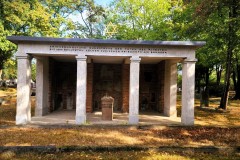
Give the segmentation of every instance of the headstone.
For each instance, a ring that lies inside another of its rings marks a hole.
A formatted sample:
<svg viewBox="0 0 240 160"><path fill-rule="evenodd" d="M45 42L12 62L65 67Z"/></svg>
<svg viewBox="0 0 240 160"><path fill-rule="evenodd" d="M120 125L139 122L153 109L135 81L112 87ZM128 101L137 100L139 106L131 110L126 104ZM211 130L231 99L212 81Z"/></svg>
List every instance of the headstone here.
<svg viewBox="0 0 240 160"><path fill-rule="evenodd" d="M113 120L113 110L114 98L110 97L112 96L107 96L107 95L101 98L102 117L102 120L111 120L109 121Z"/></svg>

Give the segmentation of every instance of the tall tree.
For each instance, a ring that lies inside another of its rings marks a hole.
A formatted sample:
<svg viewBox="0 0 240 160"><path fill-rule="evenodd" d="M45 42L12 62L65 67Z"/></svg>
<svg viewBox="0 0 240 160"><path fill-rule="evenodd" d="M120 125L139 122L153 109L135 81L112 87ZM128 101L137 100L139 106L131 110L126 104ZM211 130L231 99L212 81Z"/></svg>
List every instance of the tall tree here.
<svg viewBox="0 0 240 160"><path fill-rule="evenodd" d="M11 52L15 49L15 45L14 45L8 41L7 42L6 37L9 33L9 32L5 30L3 25L1 21L0 22L0 81L2 77L2 71L4 67L5 62L12 56L13 52Z"/></svg>
<svg viewBox="0 0 240 160"><path fill-rule="evenodd" d="M64 28L71 26L71 21L66 19L65 21L64 16L65 12L61 10L57 12L50 6L46 5L45 1L31 0L32 1L26 0L1 0L0 3L0 75L5 63L13 54L13 50L17 49L15 45L6 40L6 36L13 35L35 36L39 36L60 37L64 30ZM59 7L61 4L59 0ZM64 8L64 6L61 7Z"/></svg>
<svg viewBox="0 0 240 160"><path fill-rule="evenodd" d="M213 69L217 70L218 79L218 83L219 83L222 70L221 67L224 66L225 68L225 76L224 89L223 94L221 99L220 108L226 109L227 105L228 93L230 83L229 79L232 72L231 70L233 61L232 62L233 53L237 52L236 48L238 47L239 43L239 13L240 1L234 0L195 0L186 3L186 5L192 18L189 23L186 27L184 34L186 35L190 33L189 35L194 37L197 39L207 40L207 44L204 48L200 49L197 54L201 63L206 65ZM226 58L226 62L222 61ZM223 66L222 63L226 63ZM205 57L208 58L201 59Z"/></svg>
<svg viewBox="0 0 240 160"><path fill-rule="evenodd" d="M50 24L53 29L54 27L54 32L55 32L57 37L67 37L71 36L70 31L75 30L76 28L72 19L71 20L71 16L76 10L77 3L78 4L82 2L79 0L67 0L69 1L63 0L40 0L41 4L43 5L46 10L47 13L51 16L50 19Z"/></svg>
<svg viewBox="0 0 240 160"><path fill-rule="evenodd" d="M140 39L149 40L170 40L174 39L173 30L172 18L173 6L175 7L180 4L180 0L178 5L178 3L171 3L170 1L162 0L154 1L156 0L115 0L112 4L111 8L108 12L108 17L109 15L108 21L112 21L113 23L117 25L118 31L116 38L119 39L131 39L142 40ZM177 2L176 0L172 2Z"/></svg>
<svg viewBox="0 0 240 160"><path fill-rule="evenodd" d="M2 0L4 1L1 1L3 8L1 19L2 19L5 30L8 30L12 32L11 34L16 35L40 36L49 36L54 37L58 36L56 31L61 27L59 26L54 26L53 27L51 14L47 12L47 9L37 0L16 0L12 1L6 0Z"/></svg>
<svg viewBox="0 0 240 160"><path fill-rule="evenodd" d="M232 77L234 86L235 94L234 99L240 99L240 55L238 50L238 54L235 54L233 60L233 66Z"/></svg>
<svg viewBox="0 0 240 160"><path fill-rule="evenodd" d="M206 45L198 50L197 50L196 54L198 61L196 67L196 86L199 93L202 89L204 95L209 95L208 91L210 82L210 76L214 69L215 71L216 69L218 77L217 80L218 85L220 83L221 71L222 71L221 67L223 62L225 49L225 41L224 41L226 25L222 23L223 19L220 15L225 11L211 13L208 17L202 16L203 13L199 14L199 8L201 1L196 1L186 2L183 4L181 12L176 12L173 20L174 24L174 28L177 36L176 36L178 40L202 40L207 41ZM203 12L205 11L200 10Z"/></svg>
<svg viewBox="0 0 240 160"><path fill-rule="evenodd" d="M228 95L230 83L230 77L232 69L232 60L234 51L239 44L239 34L238 32L240 31L239 27L240 23L240 1L236 0L231 0L227 1L224 1L224 5L228 8L228 28L227 33L228 31L227 44L227 53L226 66L226 70L224 84L224 89L222 97L221 96L220 108L225 109L227 109Z"/></svg>
<svg viewBox="0 0 240 160"><path fill-rule="evenodd" d="M72 33L74 37L89 38L103 38L104 25L105 15L105 11L103 7L94 3L94 0L81 0L80 3L77 3L74 8L76 14L80 16L77 17L81 18L76 22L75 21L76 31Z"/></svg>

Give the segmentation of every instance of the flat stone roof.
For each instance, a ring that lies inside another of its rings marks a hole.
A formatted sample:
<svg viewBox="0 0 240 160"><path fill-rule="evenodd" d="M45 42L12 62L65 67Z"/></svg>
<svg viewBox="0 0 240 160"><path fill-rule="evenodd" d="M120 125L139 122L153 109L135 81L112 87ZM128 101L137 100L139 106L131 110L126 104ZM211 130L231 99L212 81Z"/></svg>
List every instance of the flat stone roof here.
<svg viewBox="0 0 240 160"><path fill-rule="evenodd" d="M25 43L35 42L36 43L67 43L86 44L101 44L120 45L137 45L164 46L190 46L198 48L206 44L206 42L204 41L154 41L134 40L113 40L107 39L109 40L97 39L89 39L69 38L61 38L43 37L39 37L19 36L8 36L7 39L12 42L16 44Z"/></svg>

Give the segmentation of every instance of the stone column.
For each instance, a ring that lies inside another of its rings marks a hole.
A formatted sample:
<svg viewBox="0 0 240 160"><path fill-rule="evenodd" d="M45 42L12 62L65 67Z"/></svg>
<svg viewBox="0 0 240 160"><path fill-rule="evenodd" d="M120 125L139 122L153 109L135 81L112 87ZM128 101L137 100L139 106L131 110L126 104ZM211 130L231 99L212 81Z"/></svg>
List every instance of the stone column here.
<svg viewBox="0 0 240 160"><path fill-rule="evenodd" d="M130 83L129 90L130 88L129 97L129 124L138 124L139 120L139 80L140 66L140 62L141 58L137 57L132 57L130 60Z"/></svg>
<svg viewBox="0 0 240 160"><path fill-rule="evenodd" d="M35 116L41 116L46 115L49 111L49 58L47 57L37 57L36 72L36 101Z"/></svg>
<svg viewBox="0 0 240 160"><path fill-rule="evenodd" d="M17 74L18 81L17 84L17 101L16 120L16 124L19 125L26 124L31 121L31 59L29 56L25 55L23 56L17 56L18 69Z"/></svg>
<svg viewBox="0 0 240 160"><path fill-rule="evenodd" d="M164 81L164 115L170 117L176 117L177 115L176 105L177 97L177 62L174 60L166 60L165 63Z"/></svg>
<svg viewBox="0 0 240 160"><path fill-rule="evenodd" d="M86 92L87 68L87 61L86 63L87 57L85 56L76 56L77 62L77 77L76 102L76 124L84 124L86 121Z"/></svg>
<svg viewBox="0 0 240 160"><path fill-rule="evenodd" d="M192 60L187 59L183 61L182 68L182 102L181 119L181 123L184 125L194 125L194 102L195 84L195 62L197 61L196 59Z"/></svg>

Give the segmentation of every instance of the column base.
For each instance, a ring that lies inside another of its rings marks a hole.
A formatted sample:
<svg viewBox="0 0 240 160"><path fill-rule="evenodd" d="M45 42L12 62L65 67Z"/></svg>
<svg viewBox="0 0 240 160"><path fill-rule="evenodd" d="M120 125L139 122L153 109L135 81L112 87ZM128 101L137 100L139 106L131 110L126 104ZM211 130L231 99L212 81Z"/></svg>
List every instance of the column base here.
<svg viewBox="0 0 240 160"><path fill-rule="evenodd" d="M75 120L76 122L76 124L81 125L81 124L85 124L86 122L86 115L82 115L80 116L76 116Z"/></svg>
<svg viewBox="0 0 240 160"><path fill-rule="evenodd" d="M43 108L45 109L35 109L35 117L41 117L48 114L49 112L48 113L48 108Z"/></svg>
<svg viewBox="0 0 240 160"><path fill-rule="evenodd" d="M137 115L129 115L129 124L138 124L139 122L139 116Z"/></svg>
<svg viewBox="0 0 240 160"><path fill-rule="evenodd" d="M194 118L182 118L181 116L181 124L185 126L194 126Z"/></svg>
<svg viewBox="0 0 240 160"><path fill-rule="evenodd" d="M30 120L28 120L28 117L23 115L17 115L16 118L16 125L24 125L30 122Z"/></svg>

